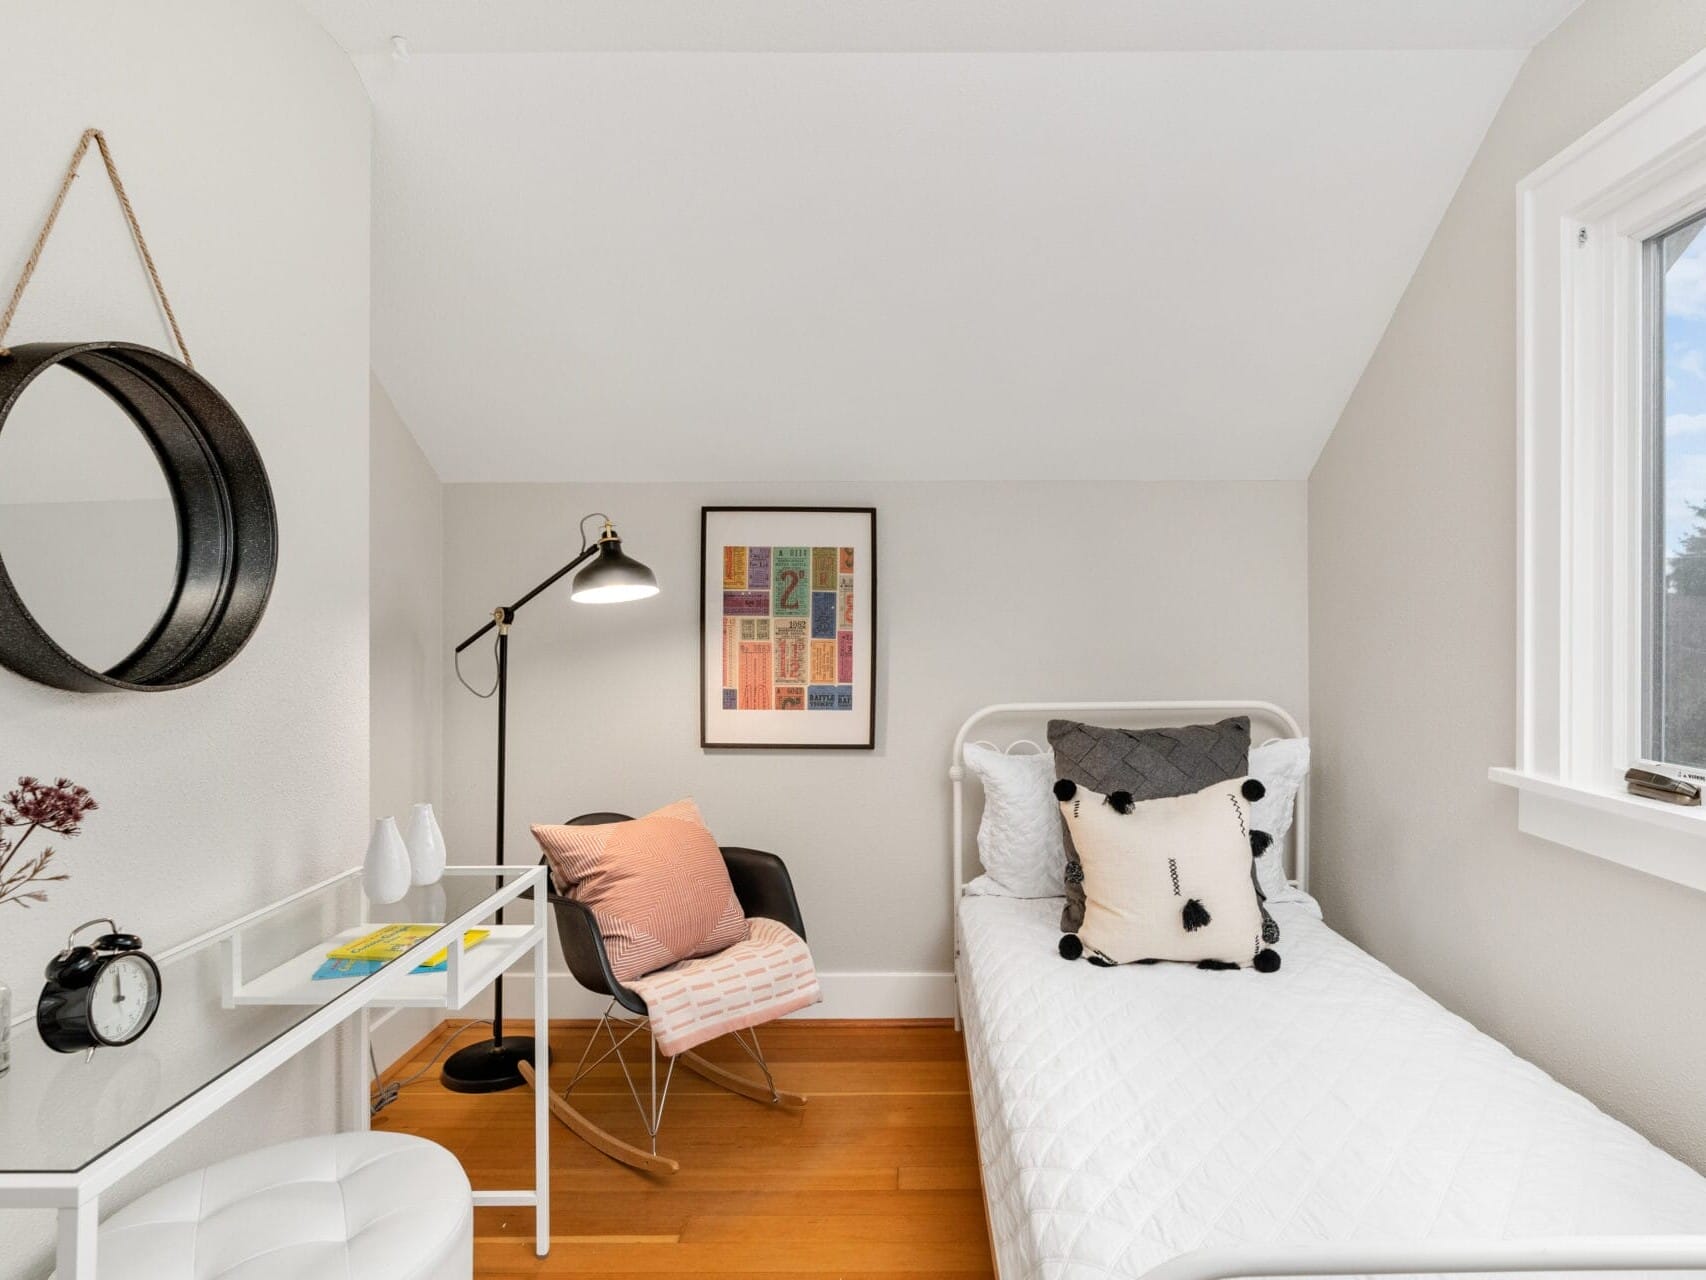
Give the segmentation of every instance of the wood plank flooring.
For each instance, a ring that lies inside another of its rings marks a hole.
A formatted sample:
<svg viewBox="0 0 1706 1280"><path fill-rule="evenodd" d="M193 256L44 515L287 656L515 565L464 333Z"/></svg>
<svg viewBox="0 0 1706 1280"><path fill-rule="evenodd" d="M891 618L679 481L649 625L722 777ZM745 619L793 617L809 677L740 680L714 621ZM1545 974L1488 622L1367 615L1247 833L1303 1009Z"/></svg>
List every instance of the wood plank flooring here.
<svg viewBox="0 0 1706 1280"><path fill-rule="evenodd" d="M613 1280L665 1277L884 1280L992 1276L962 1041L948 1024L786 1021L761 1029L765 1052L780 1085L810 1097L802 1112L788 1113L738 1097L683 1071L674 1076L658 1149L682 1162L674 1177L650 1177L604 1158L554 1121L552 1136L552 1253L546 1260L534 1257L531 1210L483 1209L476 1211L477 1277L603 1276ZM532 1182L532 1096L527 1089L486 1096L456 1095L439 1087L435 1068L374 1120L375 1129L421 1134L458 1155L476 1187L523 1186ZM645 1133L617 1066L611 1062L583 1080L574 1095L587 1116L642 1146ZM553 1026L553 1083L565 1083L593 1028L586 1023ZM446 1024L387 1074L402 1079L424 1065L445 1040ZM700 1052L735 1069L757 1070L726 1037ZM487 1034L478 1024L457 1037L457 1045Z"/></svg>

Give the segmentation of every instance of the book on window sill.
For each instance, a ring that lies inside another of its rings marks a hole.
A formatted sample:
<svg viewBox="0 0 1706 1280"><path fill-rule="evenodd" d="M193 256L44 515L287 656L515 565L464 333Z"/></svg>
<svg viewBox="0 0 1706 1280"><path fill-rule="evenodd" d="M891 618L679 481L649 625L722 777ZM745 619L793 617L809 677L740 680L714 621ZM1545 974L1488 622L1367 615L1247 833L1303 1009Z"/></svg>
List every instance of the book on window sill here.
<svg viewBox="0 0 1706 1280"><path fill-rule="evenodd" d="M366 962L374 965L361 974L355 972L327 974L326 976L366 976L384 964L397 958L442 927L434 924L392 924L377 929L361 937L340 945L327 952L327 960L331 962ZM415 972L440 972L448 966L448 948L441 948L416 968ZM488 929L470 929L463 934L463 948L470 949L491 935Z"/></svg>

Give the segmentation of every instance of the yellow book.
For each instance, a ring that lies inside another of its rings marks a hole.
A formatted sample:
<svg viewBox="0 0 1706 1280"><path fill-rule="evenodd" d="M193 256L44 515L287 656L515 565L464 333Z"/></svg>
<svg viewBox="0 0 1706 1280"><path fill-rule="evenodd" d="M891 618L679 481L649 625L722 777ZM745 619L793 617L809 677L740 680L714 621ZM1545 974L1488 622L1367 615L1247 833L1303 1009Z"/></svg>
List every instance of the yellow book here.
<svg viewBox="0 0 1706 1280"><path fill-rule="evenodd" d="M384 926L327 952L327 958L334 960L368 960L393 961L442 927L434 924L393 924ZM419 966L427 971L447 965L448 948L442 948ZM470 929L463 934L463 948L471 948L489 936L490 930Z"/></svg>

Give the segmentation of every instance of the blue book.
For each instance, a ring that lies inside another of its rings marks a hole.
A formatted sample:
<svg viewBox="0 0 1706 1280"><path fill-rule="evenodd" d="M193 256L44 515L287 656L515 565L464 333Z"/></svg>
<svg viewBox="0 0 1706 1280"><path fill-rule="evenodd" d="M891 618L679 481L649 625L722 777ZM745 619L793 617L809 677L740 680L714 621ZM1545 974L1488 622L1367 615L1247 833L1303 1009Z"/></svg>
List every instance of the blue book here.
<svg viewBox="0 0 1706 1280"><path fill-rule="evenodd" d="M320 980L358 978L369 976L379 971L384 965L384 961L372 960L340 960L326 959L313 974L313 980Z"/></svg>

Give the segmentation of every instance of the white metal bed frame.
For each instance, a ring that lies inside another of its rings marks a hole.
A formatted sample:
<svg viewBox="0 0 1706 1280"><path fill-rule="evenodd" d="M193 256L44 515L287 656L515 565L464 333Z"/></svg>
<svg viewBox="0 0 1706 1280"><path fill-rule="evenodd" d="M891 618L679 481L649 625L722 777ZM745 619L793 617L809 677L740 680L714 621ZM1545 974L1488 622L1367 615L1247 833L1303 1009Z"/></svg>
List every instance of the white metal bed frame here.
<svg viewBox="0 0 1706 1280"><path fill-rule="evenodd" d="M1653 1236L1632 1235L1489 1240L1453 1239L1381 1242L1326 1242L1306 1244L1257 1244L1201 1249L1182 1254L1148 1271L1141 1280L1233 1280L1237 1278L1594 1271L1706 1271L1706 1236ZM1034 727L1020 740L1040 741L1033 723L1038 719L1068 716L1161 725L1178 722L1177 717L1221 717L1243 714L1282 730L1286 736L1303 736L1296 718L1276 704L1259 700L1008 703L982 707L966 720L955 737L948 774L953 794L950 887L954 955L955 1027L959 1028L960 909L965 863L964 749L975 730L991 721L1031 718ZM1305 890L1309 888L1308 795L1307 778L1297 798L1291 841L1293 882ZM999 1277L1000 1258L992 1257Z"/></svg>

